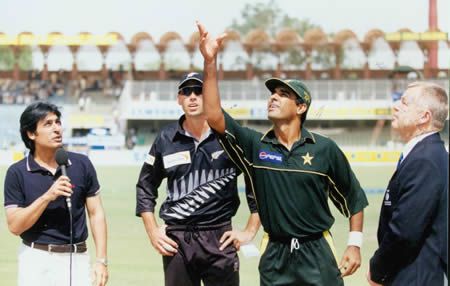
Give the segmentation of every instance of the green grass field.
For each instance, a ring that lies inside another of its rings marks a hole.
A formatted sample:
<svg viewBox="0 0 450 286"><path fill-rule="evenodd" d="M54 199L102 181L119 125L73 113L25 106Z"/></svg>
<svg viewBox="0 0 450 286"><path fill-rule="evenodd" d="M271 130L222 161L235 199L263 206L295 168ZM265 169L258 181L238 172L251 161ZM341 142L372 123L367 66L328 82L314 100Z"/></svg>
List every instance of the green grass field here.
<svg viewBox="0 0 450 286"><path fill-rule="evenodd" d="M151 246L144 229L141 219L134 216L135 204L135 184L140 167L102 167L97 169L100 182L102 186L102 198L107 216L109 237L108 241L109 265L110 278L108 285L114 286L135 285L163 285L162 259ZM362 267L352 276L345 279L346 284L355 286L366 285L365 275L368 261L376 247L376 231L382 194L368 194L370 206L365 211L364 244L362 250ZM9 233L6 223L4 211L0 215L0 269L1 285L16 285L17 250L21 239ZM393 170L392 166L378 167L354 167L354 171L365 189L384 189ZM240 256L241 266L240 271L241 285L247 286L259 285L259 277L257 269L259 258L247 258ZM336 222L332 230L338 255L341 256L346 245L348 229L348 221L335 211ZM244 227L249 213L242 195L241 197L241 206L234 220L234 227L240 228ZM3 185L6 168L0 167L1 192L0 197L3 204ZM262 231L260 230L254 242L259 247ZM93 242L90 236L89 246L93 255ZM162 187L162 197L164 197L164 187Z"/></svg>

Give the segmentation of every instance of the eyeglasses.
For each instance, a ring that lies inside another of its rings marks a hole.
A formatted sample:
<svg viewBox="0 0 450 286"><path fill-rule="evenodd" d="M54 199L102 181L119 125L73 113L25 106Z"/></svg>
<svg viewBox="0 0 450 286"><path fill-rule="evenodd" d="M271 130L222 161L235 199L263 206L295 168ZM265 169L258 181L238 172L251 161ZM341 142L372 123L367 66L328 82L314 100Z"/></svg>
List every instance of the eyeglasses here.
<svg viewBox="0 0 450 286"><path fill-rule="evenodd" d="M188 86L186 87L180 88L178 92L180 95L189 96L193 93L197 96L198 96L202 94L202 86Z"/></svg>

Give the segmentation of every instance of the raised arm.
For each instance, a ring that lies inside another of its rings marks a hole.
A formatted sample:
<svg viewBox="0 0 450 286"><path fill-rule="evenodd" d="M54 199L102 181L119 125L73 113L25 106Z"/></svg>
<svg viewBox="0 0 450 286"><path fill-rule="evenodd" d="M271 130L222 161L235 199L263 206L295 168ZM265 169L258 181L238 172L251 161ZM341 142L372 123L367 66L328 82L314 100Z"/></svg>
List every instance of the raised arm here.
<svg viewBox="0 0 450 286"><path fill-rule="evenodd" d="M226 35L225 33L215 39L212 39L209 34L201 23L197 22L197 24L200 36L200 44L199 48L204 59L204 75L203 90L204 112L207 118L208 124L216 131L222 134L225 132L225 122L224 115L221 108L217 77L217 54Z"/></svg>

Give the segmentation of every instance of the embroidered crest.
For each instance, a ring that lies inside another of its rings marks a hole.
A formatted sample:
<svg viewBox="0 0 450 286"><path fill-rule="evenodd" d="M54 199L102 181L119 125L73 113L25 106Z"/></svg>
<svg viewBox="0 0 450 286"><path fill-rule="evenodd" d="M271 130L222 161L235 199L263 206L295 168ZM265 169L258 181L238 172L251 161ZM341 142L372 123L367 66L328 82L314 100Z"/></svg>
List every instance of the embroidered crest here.
<svg viewBox="0 0 450 286"><path fill-rule="evenodd" d="M312 165L312 159L315 157L311 156L310 155L308 151L306 154L307 155L301 156L304 160L303 164L305 165L307 164Z"/></svg>

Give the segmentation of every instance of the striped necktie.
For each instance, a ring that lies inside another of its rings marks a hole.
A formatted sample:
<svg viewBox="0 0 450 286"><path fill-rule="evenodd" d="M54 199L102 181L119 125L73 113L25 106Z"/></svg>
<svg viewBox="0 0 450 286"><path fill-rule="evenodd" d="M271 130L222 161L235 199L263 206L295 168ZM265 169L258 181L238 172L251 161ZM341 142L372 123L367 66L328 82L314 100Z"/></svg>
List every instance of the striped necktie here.
<svg viewBox="0 0 450 286"><path fill-rule="evenodd" d="M397 164L397 169L400 167L401 163L403 160L403 153L401 153L400 157Z"/></svg>

